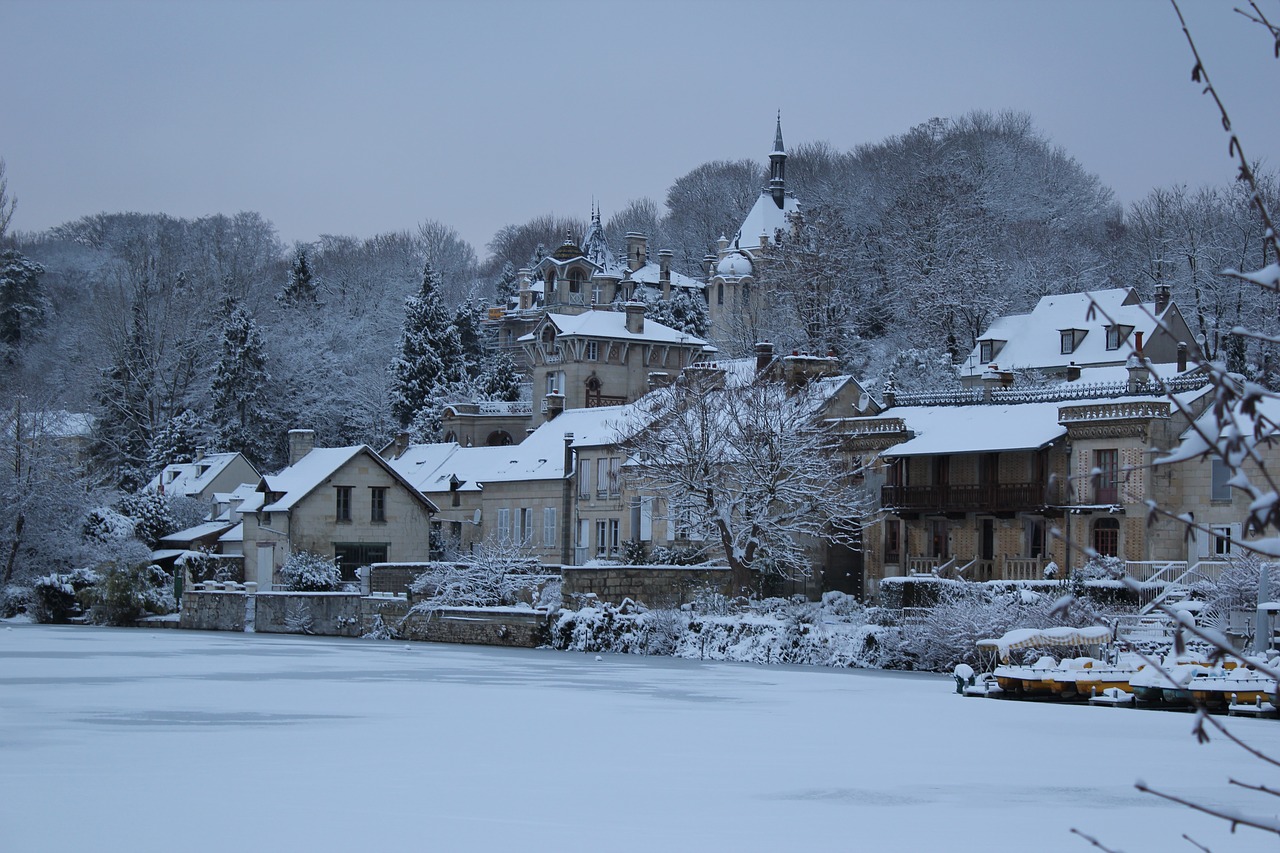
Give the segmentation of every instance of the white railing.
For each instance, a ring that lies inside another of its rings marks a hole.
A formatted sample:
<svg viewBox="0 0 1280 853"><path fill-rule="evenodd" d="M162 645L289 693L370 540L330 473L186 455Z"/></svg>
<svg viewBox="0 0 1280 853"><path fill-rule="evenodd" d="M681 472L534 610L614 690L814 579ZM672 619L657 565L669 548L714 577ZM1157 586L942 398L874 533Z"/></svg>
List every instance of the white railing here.
<svg viewBox="0 0 1280 853"><path fill-rule="evenodd" d="M1045 559L1038 557L1003 557L1003 580L1044 580Z"/></svg>

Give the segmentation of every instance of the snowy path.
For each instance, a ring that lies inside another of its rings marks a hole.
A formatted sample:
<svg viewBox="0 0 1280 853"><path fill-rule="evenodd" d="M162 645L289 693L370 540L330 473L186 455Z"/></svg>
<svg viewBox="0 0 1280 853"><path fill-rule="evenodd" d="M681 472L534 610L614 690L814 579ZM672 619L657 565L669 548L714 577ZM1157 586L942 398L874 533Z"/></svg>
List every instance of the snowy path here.
<svg viewBox="0 0 1280 853"><path fill-rule="evenodd" d="M1227 776L1274 784L1278 776L1220 739L1199 747L1189 735L1190 715L963 699L951 692L951 678L924 675L788 668L453 646L252 635L16 625L0 628L0 851L428 850L1077 850L1093 849L1067 831L1074 825L1125 851L1188 849L1182 831L1216 851L1275 850L1274 841L1250 829L1228 836L1225 826L1136 792L1135 778L1208 801L1275 813L1273 801L1226 786ZM1280 755L1280 722L1232 718L1233 730Z"/></svg>

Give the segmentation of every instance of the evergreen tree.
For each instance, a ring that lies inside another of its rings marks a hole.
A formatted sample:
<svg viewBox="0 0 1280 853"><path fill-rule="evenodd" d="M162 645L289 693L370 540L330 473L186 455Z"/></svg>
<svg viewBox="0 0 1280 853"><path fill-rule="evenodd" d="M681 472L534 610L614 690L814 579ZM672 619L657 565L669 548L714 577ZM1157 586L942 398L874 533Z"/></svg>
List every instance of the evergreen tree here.
<svg viewBox="0 0 1280 853"><path fill-rule="evenodd" d="M22 345L30 339L32 331L45 322L49 309L49 304L40 281L45 269L15 250L0 251L0 350L7 365L17 363Z"/></svg>
<svg viewBox="0 0 1280 853"><path fill-rule="evenodd" d="M310 265L305 246L299 245L290 264L289 279L281 293L277 296L278 300L287 305L293 306L302 305L314 305L317 300L317 286Z"/></svg>
<svg viewBox="0 0 1280 853"><path fill-rule="evenodd" d="M393 360L390 368L392 376L391 401L392 412L402 426L409 426L416 414L434 398L440 388L462 381L465 377L465 363L461 336L441 300L438 275L428 263L424 268L422 285L419 292L406 300L400 355Z"/></svg>
<svg viewBox="0 0 1280 853"><path fill-rule="evenodd" d="M478 308L465 302L457 308L452 322L458 331L464 365L465 378L474 379L480 374L486 357L486 346L483 338Z"/></svg>
<svg viewBox="0 0 1280 853"><path fill-rule="evenodd" d="M501 269L497 276L495 288L496 292L496 301L501 306L506 307L509 301L518 296L518 271L510 261L504 261Z"/></svg>
<svg viewBox="0 0 1280 853"><path fill-rule="evenodd" d="M91 454L95 467L104 472L122 489L131 490L141 487L147 480L146 469L148 452L151 442L151 422L152 408L148 395L154 372L149 355L149 339L146 314L142 301L137 301L132 305L129 333L111 366L103 371L97 394L97 408Z"/></svg>
<svg viewBox="0 0 1280 853"><path fill-rule="evenodd" d="M257 324L241 304L228 300L228 310L222 331L221 352L212 385L215 425L220 445L229 450L238 450L259 461L264 458L270 447L270 439L265 408L265 386L270 377L265 368L265 343Z"/></svg>
<svg viewBox="0 0 1280 853"><path fill-rule="evenodd" d="M645 313L646 317L681 332L700 337L705 337L711 327L705 299L700 295L682 288L673 293L669 301L658 301L648 304Z"/></svg>
<svg viewBox="0 0 1280 853"><path fill-rule="evenodd" d="M186 463L195 460L197 448L203 444L205 429L201 417L190 409L186 409L162 426L152 438L148 454L148 469L153 472L158 470L171 463Z"/></svg>
<svg viewBox="0 0 1280 853"><path fill-rule="evenodd" d="M488 359L485 364L477 383L477 392L481 399L508 402L514 402L520 400L523 392L521 381L522 379L513 360L505 352L498 352Z"/></svg>

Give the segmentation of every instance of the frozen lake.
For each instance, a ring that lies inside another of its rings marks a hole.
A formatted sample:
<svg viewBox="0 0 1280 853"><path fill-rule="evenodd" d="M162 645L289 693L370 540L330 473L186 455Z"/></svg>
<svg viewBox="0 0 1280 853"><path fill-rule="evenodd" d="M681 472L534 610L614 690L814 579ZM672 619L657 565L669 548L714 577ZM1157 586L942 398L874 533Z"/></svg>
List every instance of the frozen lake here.
<svg viewBox="0 0 1280 853"><path fill-rule="evenodd" d="M1188 714L1005 702L955 696L949 676L774 667L570 653L318 638L12 624L0 628L0 849L8 851L447 850L648 850L1086 851L1094 849L1068 831L1075 826L1121 851L1189 850L1183 831L1215 851L1276 850L1276 839L1246 828L1231 836L1224 824L1133 790L1135 779L1205 802L1274 816L1280 801L1227 786L1227 777L1275 785L1280 775L1222 739L1197 746ZM1233 731L1280 756L1280 722L1231 718Z"/></svg>

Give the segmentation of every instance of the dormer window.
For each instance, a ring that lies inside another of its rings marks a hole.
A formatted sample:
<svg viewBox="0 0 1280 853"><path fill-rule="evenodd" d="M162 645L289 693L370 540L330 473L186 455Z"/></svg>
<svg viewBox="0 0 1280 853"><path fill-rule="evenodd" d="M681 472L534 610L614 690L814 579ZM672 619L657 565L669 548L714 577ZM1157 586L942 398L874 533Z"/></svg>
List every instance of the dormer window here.
<svg viewBox="0 0 1280 853"><path fill-rule="evenodd" d="M1060 338L1061 342L1060 351L1063 355L1074 353L1087 333L1087 330L1073 329L1060 330Z"/></svg>
<svg viewBox="0 0 1280 853"><path fill-rule="evenodd" d="M1109 351L1119 349L1121 340L1121 332L1118 326L1113 325L1106 328L1106 349Z"/></svg>
<svg viewBox="0 0 1280 853"><path fill-rule="evenodd" d="M980 353L979 360L984 364L990 363L994 357L994 349L993 342L989 340L980 341Z"/></svg>

